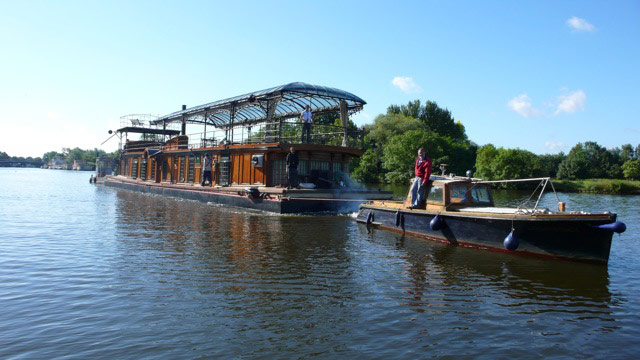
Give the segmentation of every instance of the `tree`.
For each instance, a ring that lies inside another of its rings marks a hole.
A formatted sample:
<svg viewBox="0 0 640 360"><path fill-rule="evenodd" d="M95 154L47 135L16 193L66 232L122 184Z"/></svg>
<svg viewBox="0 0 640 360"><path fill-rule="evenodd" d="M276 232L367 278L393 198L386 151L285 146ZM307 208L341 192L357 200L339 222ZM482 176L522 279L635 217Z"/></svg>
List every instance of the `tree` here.
<svg viewBox="0 0 640 360"><path fill-rule="evenodd" d="M622 170L625 179L634 180L639 180L640 178L640 160L627 160L622 166Z"/></svg>
<svg viewBox="0 0 640 360"><path fill-rule="evenodd" d="M557 154L547 154L539 155L538 158L540 163L541 171L542 176L555 178L557 176L558 168L560 164L567 156L562 152L561 152Z"/></svg>
<svg viewBox="0 0 640 360"><path fill-rule="evenodd" d="M581 143L579 143L572 148L566 158L559 165L557 174L558 178L563 179L575 180L576 179L585 179L589 174L589 162L587 158L587 155Z"/></svg>
<svg viewBox="0 0 640 360"><path fill-rule="evenodd" d="M401 184L407 182L413 175L417 149L423 147L428 157L432 159L434 172L437 173L440 164L447 163L451 172L458 174L464 174L465 171L472 168L475 161L475 152L476 148L472 145L455 141L451 138L442 136L433 132L421 130L410 130L411 131L392 137L383 150L382 167L386 170L385 179L389 183Z"/></svg>
<svg viewBox="0 0 640 360"><path fill-rule="evenodd" d="M477 154L476 161L477 176L489 180L502 180L538 177L542 176L544 171L539 160L538 156L528 151L520 149L508 149L500 148L496 149L493 145L489 144L479 149Z"/></svg>
<svg viewBox="0 0 640 360"><path fill-rule="evenodd" d="M475 164L476 172L476 176L485 179L490 180L497 179L493 169L494 167L494 161L498 154L498 150L491 144L487 144L480 148L477 152L476 160Z"/></svg>
<svg viewBox="0 0 640 360"><path fill-rule="evenodd" d="M621 146L620 155L620 157L622 161L622 163L626 162L628 160L633 160L635 157L635 152L633 146L630 144L625 144Z"/></svg>
<svg viewBox="0 0 640 360"><path fill-rule="evenodd" d="M436 102L428 101L423 108L419 100L415 100L405 105L392 105L388 107L387 114L400 114L408 117L412 117L421 120L426 128L443 136L447 136L460 141L468 141L464 127L460 121L455 122L449 109L443 109L438 106Z"/></svg>

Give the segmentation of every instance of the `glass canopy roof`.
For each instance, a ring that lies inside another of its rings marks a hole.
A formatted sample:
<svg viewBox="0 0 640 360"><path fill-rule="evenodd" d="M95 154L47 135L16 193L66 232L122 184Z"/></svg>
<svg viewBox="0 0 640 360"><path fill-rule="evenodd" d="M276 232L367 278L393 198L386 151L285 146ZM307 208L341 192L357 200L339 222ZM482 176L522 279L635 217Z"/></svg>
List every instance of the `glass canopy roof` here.
<svg viewBox="0 0 640 360"><path fill-rule="evenodd" d="M327 87L308 84L300 82L295 82L288 84L246 94L197 106L163 116L154 121L155 124L174 122L185 120L187 123L206 124L218 127L230 127L236 125L275 121L299 116L308 104L314 114L324 113L339 110L341 101L345 102L348 113L351 114L360 111L366 102L357 96L343 90Z"/></svg>

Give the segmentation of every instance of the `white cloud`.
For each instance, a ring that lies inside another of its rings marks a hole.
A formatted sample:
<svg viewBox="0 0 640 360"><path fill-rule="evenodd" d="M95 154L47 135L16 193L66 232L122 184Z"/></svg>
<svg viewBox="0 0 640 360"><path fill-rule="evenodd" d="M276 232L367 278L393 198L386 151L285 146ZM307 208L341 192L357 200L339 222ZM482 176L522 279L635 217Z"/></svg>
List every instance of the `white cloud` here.
<svg viewBox="0 0 640 360"><path fill-rule="evenodd" d="M586 97L585 93L581 90L577 90L572 92L567 95L562 95L558 97L559 103L555 112L557 116L560 112L573 113L583 110L586 102Z"/></svg>
<svg viewBox="0 0 640 360"><path fill-rule="evenodd" d="M564 143L555 141L548 141L544 143L545 148L546 148L551 151L556 151L561 149L564 147Z"/></svg>
<svg viewBox="0 0 640 360"><path fill-rule="evenodd" d="M595 26L591 24L584 19L574 16L572 17L566 21L566 24L574 30L577 31L582 31L591 32L595 31Z"/></svg>
<svg viewBox="0 0 640 360"><path fill-rule="evenodd" d="M420 86L416 84L414 80L410 77L396 76L391 81L392 85L398 88L405 93L409 94L418 92L422 90Z"/></svg>
<svg viewBox="0 0 640 360"><path fill-rule="evenodd" d="M539 115L541 114L541 111L533 106L530 99L527 94L522 94L515 97L508 102L508 107L519 114L525 117L529 117Z"/></svg>

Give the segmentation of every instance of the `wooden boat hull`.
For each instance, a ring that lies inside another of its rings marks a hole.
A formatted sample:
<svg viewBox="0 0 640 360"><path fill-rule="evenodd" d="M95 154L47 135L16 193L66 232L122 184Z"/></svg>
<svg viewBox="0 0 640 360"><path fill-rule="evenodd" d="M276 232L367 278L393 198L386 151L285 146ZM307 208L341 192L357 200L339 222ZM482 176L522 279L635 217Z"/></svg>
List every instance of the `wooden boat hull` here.
<svg viewBox="0 0 640 360"><path fill-rule="evenodd" d="M615 222L616 214L603 214L573 215L567 214L543 215L476 214L449 212L441 212L439 216L442 226L439 230L433 230L430 225L431 220L439 213L425 210L409 210L364 204L359 209L357 221L389 230L456 245L499 251L517 254L566 259L607 264L611 246L613 231L598 228L598 226ZM519 244L515 250L506 250L503 242L513 229Z"/></svg>
<svg viewBox="0 0 640 360"><path fill-rule="evenodd" d="M159 184L112 177L105 177L104 185L117 188L141 192L212 203L285 214L290 213L348 213L356 212L361 204L366 200L354 198L349 198L346 193L344 198L320 198L308 197L293 198L285 196L263 197L254 198L241 191L217 191L213 189L196 187L189 188L168 184Z"/></svg>

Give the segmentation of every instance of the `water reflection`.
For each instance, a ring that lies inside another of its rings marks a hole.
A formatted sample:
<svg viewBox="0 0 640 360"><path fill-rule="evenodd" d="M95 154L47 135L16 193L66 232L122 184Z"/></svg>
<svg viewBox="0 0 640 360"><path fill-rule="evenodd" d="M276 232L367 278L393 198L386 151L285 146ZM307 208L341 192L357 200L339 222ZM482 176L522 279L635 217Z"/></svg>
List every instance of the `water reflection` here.
<svg viewBox="0 0 640 360"><path fill-rule="evenodd" d="M462 248L407 236L388 233L359 224L360 235L370 237L371 241L386 245L404 253L408 268L407 272L411 279L411 288L407 290L407 304L422 311L443 301L449 301L445 296L462 292L469 296L465 299L454 299L455 302L473 301L490 296L501 306L508 308L510 313L535 314L549 311L570 313L586 311L585 317L597 316L601 319L613 320L611 306L615 302L609 290L609 274L606 266L515 256L493 252ZM434 304L434 295L443 297Z"/></svg>

